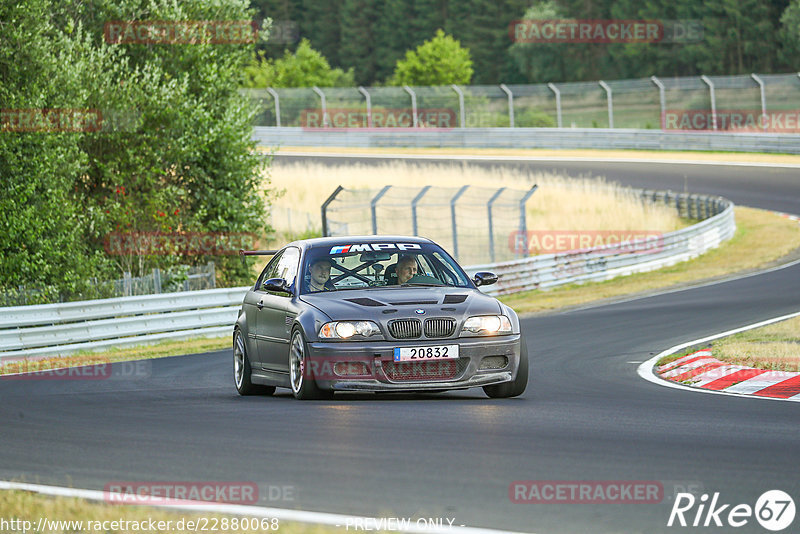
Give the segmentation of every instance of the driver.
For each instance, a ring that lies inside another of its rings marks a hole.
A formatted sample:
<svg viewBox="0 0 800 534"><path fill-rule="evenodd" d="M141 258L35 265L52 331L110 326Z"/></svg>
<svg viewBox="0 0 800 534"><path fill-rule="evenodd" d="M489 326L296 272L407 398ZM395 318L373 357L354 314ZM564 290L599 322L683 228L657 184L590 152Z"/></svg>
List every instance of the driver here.
<svg viewBox="0 0 800 534"><path fill-rule="evenodd" d="M396 266L396 272L398 280L398 285L406 283L417 274L417 263L414 257L410 255L404 255L399 257Z"/></svg>
<svg viewBox="0 0 800 534"><path fill-rule="evenodd" d="M330 277L332 261L328 258L321 258L314 261L310 266L310 276L309 291L321 291L334 290L336 289L330 281Z"/></svg>

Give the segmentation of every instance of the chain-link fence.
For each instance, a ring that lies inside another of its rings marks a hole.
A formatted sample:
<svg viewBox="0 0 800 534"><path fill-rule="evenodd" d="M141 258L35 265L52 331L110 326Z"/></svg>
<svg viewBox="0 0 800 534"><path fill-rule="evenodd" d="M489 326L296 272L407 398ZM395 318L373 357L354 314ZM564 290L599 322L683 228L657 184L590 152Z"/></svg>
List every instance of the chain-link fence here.
<svg viewBox="0 0 800 534"><path fill-rule="evenodd" d="M323 234L333 236L385 234L423 236L432 239L447 249L462 264L503 261L518 257L508 245L509 234L520 231L524 234L527 230L525 203L536 190L536 186L526 191L507 188L488 188L468 186L457 188L425 186L419 187L387 186L380 189L350 189L338 188L323 207Z"/></svg>
<svg viewBox="0 0 800 534"><path fill-rule="evenodd" d="M290 126L312 129L327 128L432 128L436 129L510 127L549 127L663 129L669 131L739 131L785 133L800 133L800 76L796 74L752 75L660 78L656 77L628 80L526 85L412 87L248 89L247 94L258 103L260 111L255 126Z"/></svg>

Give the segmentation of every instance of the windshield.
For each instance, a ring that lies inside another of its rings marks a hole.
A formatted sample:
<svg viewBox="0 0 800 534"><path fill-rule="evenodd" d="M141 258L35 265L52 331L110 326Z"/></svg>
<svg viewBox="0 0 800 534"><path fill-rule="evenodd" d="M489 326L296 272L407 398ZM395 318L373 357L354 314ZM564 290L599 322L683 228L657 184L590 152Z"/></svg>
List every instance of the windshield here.
<svg viewBox="0 0 800 534"><path fill-rule="evenodd" d="M325 291L393 286L405 287L418 286L438 286L471 287L471 283L463 271L447 253L435 244L393 243L382 243L350 244L321 246L309 249L306 254L303 270L304 276L300 293L312 293Z"/></svg>

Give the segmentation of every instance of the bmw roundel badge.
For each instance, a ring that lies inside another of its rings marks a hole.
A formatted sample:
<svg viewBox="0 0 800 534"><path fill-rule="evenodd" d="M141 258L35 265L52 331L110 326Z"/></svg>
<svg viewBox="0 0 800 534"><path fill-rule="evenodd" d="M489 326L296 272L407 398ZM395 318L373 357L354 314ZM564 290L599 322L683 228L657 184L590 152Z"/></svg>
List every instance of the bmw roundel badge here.
<svg viewBox="0 0 800 534"><path fill-rule="evenodd" d="M415 309L415 314L422 315L426 314L425 313L425 310L423 309Z"/></svg>

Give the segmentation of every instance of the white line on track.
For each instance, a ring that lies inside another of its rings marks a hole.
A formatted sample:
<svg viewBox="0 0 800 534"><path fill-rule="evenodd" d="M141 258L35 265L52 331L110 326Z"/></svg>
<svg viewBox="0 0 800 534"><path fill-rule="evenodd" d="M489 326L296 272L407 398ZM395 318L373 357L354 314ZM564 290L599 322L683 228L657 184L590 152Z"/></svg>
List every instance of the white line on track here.
<svg viewBox="0 0 800 534"><path fill-rule="evenodd" d="M459 160L474 161L567 162L649 163L724 166L796 168L800 169L800 164L761 162L733 162L706 160L683 160L639 158L568 157L536 156L437 154L427 154L383 153L379 154L363 153L334 153L322 152L282 151L278 150L274 155L279 156L307 157L350 158L377 159L413 159L446 161Z"/></svg>
<svg viewBox="0 0 800 534"><path fill-rule="evenodd" d="M800 402L800 399L793 398L785 399L769 397L761 397L753 395L703 389L676 383L660 378L653 370L656 362L661 358L691 346L696 345L756 328L800 316L800 311L790 314L773 318L703 338L690 341L669 348L641 364L637 370L638 375L646 380L659 385L678 389L704 393L742 397L765 400L780 401Z"/></svg>
<svg viewBox="0 0 800 534"><path fill-rule="evenodd" d="M316 524L345 528L347 524L355 531L354 521L360 521L363 526L367 520L370 526L380 524L378 518L319 512L211 502L170 500L176 504L151 505L158 508L233 515L272 518L276 518L283 521ZM119 495L111 492L4 481L0 481L0 490L14 490L31 492L57 497L76 498L95 501L107 502L118 496L117 502L128 495ZM429 527L411 522L408 527L397 531L418 534L524 534L505 531L459 525L435 527Z"/></svg>

